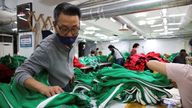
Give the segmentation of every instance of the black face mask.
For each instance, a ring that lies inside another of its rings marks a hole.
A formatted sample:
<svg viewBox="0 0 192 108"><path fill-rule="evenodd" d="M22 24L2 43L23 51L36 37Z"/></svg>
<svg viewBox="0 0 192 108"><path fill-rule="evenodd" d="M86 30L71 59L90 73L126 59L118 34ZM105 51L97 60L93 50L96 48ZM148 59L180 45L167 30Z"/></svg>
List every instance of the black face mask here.
<svg viewBox="0 0 192 108"><path fill-rule="evenodd" d="M73 37L65 36L60 36L58 33L57 35L58 37L60 42L65 45L71 46L75 41L77 37L78 36Z"/></svg>

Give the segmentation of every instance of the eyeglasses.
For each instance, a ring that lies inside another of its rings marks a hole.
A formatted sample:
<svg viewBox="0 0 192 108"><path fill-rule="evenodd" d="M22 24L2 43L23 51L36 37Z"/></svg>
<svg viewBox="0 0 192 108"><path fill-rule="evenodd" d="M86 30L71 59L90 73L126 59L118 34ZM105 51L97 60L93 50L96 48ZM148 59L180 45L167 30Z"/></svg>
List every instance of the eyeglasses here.
<svg viewBox="0 0 192 108"><path fill-rule="evenodd" d="M74 26L70 28L66 26L59 26L58 25L59 29L63 35L67 35L70 31L73 36L77 36L79 33L80 27Z"/></svg>

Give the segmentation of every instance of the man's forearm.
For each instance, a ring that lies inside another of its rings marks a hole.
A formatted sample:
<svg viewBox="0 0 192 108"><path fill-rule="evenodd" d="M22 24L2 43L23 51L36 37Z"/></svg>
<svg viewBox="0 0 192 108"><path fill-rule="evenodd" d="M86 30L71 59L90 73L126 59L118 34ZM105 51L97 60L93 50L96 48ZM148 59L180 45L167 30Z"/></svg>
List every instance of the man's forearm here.
<svg viewBox="0 0 192 108"><path fill-rule="evenodd" d="M32 77L27 79L24 81L24 86L27 88L41 93L42 91L41 89L45 88L49 87L48 86L40 82L39 82L33 78ZM44 93L42 93L42 94L43 94Z"/></svg>

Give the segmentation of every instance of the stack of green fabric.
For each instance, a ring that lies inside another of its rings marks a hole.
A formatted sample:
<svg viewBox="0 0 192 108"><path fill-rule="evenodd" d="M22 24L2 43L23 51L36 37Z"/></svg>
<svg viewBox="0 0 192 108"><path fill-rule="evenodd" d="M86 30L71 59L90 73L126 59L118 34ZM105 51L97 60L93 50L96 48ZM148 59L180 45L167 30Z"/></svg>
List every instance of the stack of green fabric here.
<svg viewBox="0 0 192 108"><path fill-rule="evenodd" d="M74 93L70 93L64 92L60 94L58 94L50 98L48 98L43 95L39 93L25 88L19 85L13 80L12 81L10 84L6 84L0 83L0 108L51 108L60 108L64 106L67 108L86 108L90 107L90 101L89 97L86 96L81 94ZM48 82L48 77L47 73L43 72L41 72L35 79L47 85L49 85Z"/></svg>
<svg viewBox="0 0 192 108"><path fill-rule="evenodd" d="M5 56L0 58L0 62L1 64L5 64L7 66L11 69L14 70L19 66L25 61L26 57L17 55L12 56L8 55Z"/></svg>
<svg viewBox="0 0 192 108"><path fill-rule="evenodd" d="M87 66L90 66L94 68L94 69L99 66L99 63L103 63L107 62L107 56L92 56L90 57L87 56L79 58L79 61L83 64Z"/></svg>
<svg viewBox="0 0 192 108"><path fill-rule="evenodd" d="M75 77L82 77L77 79L79 83L75 86L74 91L74 92L78 92L82 91L88 95L95 98L97 101L96 103L98 108L102 107L106 107L107 103L114 99L119 100L122 102L136 102L140 103L144 105L149 104L157 104L162 101L160 100L163 98L168 97L166 98L171 97L170 93L163 89L170 87L171 87L170 82L167 78L166 76L162 75L159 73L154 74L148 71L140 72L128 70L123 67L119 66L120 65L113 64L112 68L106 67L108 68L104 68L93 75L89 74L89 76L83 75L78 75ZM76 72L79 73L79 70Z"/></svg>

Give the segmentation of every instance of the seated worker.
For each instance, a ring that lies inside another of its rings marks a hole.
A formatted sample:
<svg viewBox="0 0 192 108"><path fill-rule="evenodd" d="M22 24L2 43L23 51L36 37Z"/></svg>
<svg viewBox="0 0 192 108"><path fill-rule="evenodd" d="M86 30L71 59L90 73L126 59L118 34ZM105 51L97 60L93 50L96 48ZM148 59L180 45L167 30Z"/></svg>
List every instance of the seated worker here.
<svg viewBox="0 0 192 108"><path fill-rule="evenodd" d="M79 33L80 25L80 20L81 14L80 10L77 6L67 3L63 3L59 4L55 7L54 12L54 26L56 33L52 34L45 38L35 50L29 59L24 62L21 66L16 69L14 80L22 86L26 87L27 88L38 92L48 97L55 95L64 91L71 91L71 81L72 81L74 77L73 64L73 60L75 52L74 44ZM50 86L48 86L34 79L33 75L38 75L42 70L46 70L49 77L48 79Z"/></svg>
<svg viewBox="0 0 192 108"><path fill-rule="evenodd" d="M186 64L186 58L187 54L185 49L181 49L179 55L174 58L173 63L175 63Z"/></svg>
<svg viewBox="0 0 192 108"><path fill-rule="evenodd" d="M114 56L115 60L115 63L123 66L124 64L124 60L123 56L119 50L112 45L109 45L108 47L111 52L111 55L108 60L109 62Z"/></svg>

